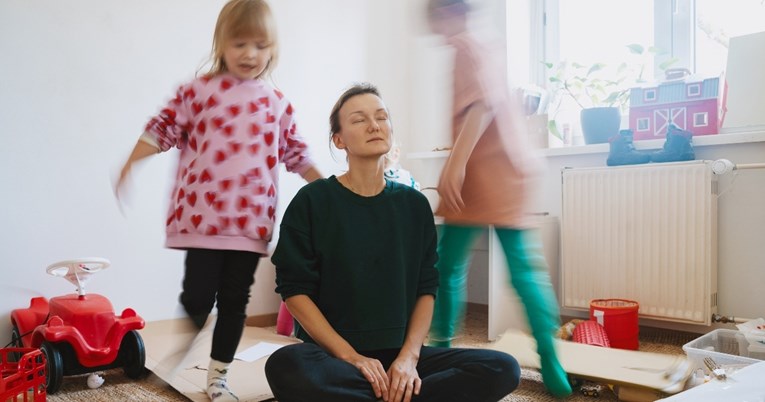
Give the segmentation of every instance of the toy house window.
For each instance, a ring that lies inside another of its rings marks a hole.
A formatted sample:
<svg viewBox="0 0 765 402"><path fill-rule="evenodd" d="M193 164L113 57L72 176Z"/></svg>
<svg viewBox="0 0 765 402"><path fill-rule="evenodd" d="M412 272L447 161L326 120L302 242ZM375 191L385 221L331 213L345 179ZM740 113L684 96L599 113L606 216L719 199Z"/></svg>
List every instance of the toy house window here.
<svg viewBox="0 0 765 402"><path fill-rule="evenodd" d="M706 112L701 112L699 113L694 113L693 118L693 123L694 127L704 127L708 125L708 113Z"/></svg>
<svg viewBox="0 0 765 402"><path fill-rule="evenodd" d="M636 126L637 131L648 131L650 128L650 119L648 118L638 118L636 122L637 128Z"/></svg>
<svg viewBox="0 0 765 402"><path fill-rule="evenodd" d="M644 102L652 102L656 100L657 98L657 90L654 88L650 89L648 89L644 90L643 94L643 98Z"/></svg>
<svg viewBox="0 0 765 402"><path fill-rule="evenodd" d="M696 97L700 95L701 95L701 83L693 83L695 84L690 84L686 86L687 93L687 97Z"/></svg>

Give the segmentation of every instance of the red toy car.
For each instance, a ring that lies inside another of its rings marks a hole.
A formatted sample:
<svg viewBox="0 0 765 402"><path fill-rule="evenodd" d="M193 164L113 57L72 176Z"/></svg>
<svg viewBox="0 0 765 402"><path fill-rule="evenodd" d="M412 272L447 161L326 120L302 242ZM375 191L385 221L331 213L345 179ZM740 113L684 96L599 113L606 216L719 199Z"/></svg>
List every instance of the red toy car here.
<svg viewBox="0 0 765 402"><path fill-rule="evenodd" d="M31 299L29 308L12 310L11 317L13 328L12 341L15 347L39 348L45 356L47 372L46 385L48 394L53 394L61 387L63 376L88 373L121 367L129 378L140 378L145 371L145 347L138 330L144 327L145 321L131 308L125 308L120 316L115 315L112 305L106 297L96 294L85 294L84 287L91 275L108 267L111 262L102 258L83 258L55 263L46 268L49 274L65 278L77 286L77 293L51 298L49 302L43 297L36 297Z"/></svg>

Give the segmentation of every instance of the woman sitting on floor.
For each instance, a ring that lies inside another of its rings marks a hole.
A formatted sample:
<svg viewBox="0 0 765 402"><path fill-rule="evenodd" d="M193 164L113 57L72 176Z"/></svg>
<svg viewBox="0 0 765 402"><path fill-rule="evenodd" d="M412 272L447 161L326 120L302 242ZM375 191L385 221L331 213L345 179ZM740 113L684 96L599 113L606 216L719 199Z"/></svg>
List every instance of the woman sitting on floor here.
<svg viewBox="0 0 765 402"><path fill-rule="evenodd" d="M412 188L384 178L385 158L392 144L392 125L388 111L375 86L360 83L341 94L330 115L331 140L336 147L347 152L348 170L345 174L317 180L303 187L289 205L282 220L279 239L272 260L276 268L276 287L297 322L294 334L305 342L283 347L270 356L265 367L267 379L275 397L281 402L420 401L447 402L452 401L495 402L513 391L519 385L520 369L516 360L506 353L490 350L429 347L423 345L430 326L438 284L435 224L430 206L424 195Z"/></svg>

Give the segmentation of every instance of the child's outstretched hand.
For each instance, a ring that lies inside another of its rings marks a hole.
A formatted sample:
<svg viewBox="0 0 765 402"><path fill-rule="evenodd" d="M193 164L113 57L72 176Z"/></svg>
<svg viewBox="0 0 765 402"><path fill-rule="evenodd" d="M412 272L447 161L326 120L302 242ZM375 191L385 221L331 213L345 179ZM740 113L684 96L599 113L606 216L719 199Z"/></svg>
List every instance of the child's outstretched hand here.
<svg viewBox="0 0 765 402"><path fill-rule="evenodd" d="M129 195L126 189L126 182L127 182L130 170L129 164L126 163L124 167L121 170L118 176L112 178L112 184L113 190L119 211L120 211L121 215L126 216L124 209L124 205L125 205Z"/></svg>
<svg viewBox="0 0 765 402"><path fill-rule="evenodd" d="M129 157L123 166L116 180L113 180L113 190L121 213L124 217L123 205L127 194L125 190L126 183L130 175L131 169L134 163L151 155L157 154L160 150L156 145L140 139L136 144Z"/></svg>

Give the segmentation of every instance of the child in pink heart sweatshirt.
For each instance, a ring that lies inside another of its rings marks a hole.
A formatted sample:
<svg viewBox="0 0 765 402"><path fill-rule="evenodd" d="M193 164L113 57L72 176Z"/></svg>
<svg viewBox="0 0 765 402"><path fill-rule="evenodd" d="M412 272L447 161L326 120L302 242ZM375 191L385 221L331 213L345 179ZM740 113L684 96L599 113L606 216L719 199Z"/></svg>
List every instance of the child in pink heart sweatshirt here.
<svg viewBox="0 0 765 402"><path fill-rule="evenodd" d="M212 67L209 73L179 87L173 99L149 122L122 170L117 186L118 194L134 162L154 154L177 148L179 162L166 223L166 247L186 250L185 271L180 301L193 322L201 329L215 304L218 315L213 335L210 366L208 372L208 396L215 401L238 400L226 384L226 373L232 361L244 327L245 311L256 267L261 256L265 254L274 229L278 182L278 162L284 163L288 171L298 173L309 182L321 177L307 153L307 147L297 128L293 106L283 94L266 81L277 60L278 48L272 14L264 0L231 0L221 10L215 30L212 53Z"/></svg>

